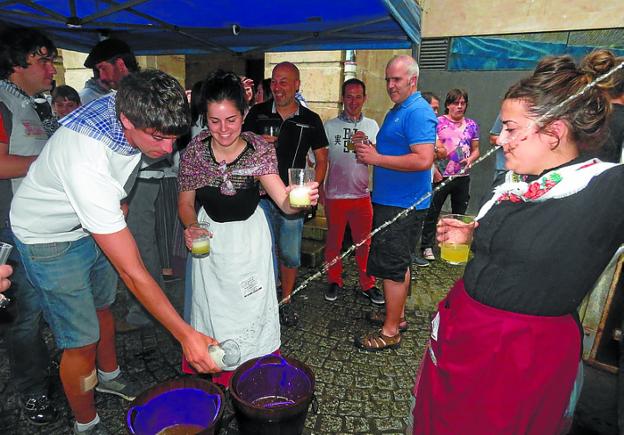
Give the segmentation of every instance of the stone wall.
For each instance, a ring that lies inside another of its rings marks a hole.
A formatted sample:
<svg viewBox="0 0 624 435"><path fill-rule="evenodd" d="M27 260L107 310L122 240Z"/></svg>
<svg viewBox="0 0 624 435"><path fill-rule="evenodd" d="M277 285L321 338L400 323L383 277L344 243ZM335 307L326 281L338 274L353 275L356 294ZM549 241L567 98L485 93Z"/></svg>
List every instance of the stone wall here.
<svg viewBox="0 0 624 435"><path fill-rule="evenodd" d="M78 91L84 88L84 83L93 76L92 70L85 68L83 64L88 54L79 52L67 50L59 50L59 56L60 60L57 67L57 74L55 77L57 85L66 84L73 87ZM141 68L152 68L159 69L166 72L174 77L184 86L186 77L185 55L169 55L167 56L138 56L137 60Z"/></svg>
<svg viewBox="0 0 624 435"><path fill-rule="evenodd" d="M286 61L293 62L299 68L301 77L301 91L310 109L316 112L325 121L336 116L341 108L340 97L341 85L344 79L343 65L345 60L344 51L314 51L312 52L298 52L266 53L265 60L265 77L270 78L274 65Z"/></svg>
<svg viewBox="0 0 624 435"><path fill-rule="evenodd" d="M542 0L520 1L496 0L478 1L436 0L419 0L423 10L422 23L422 37L438 37L502 34L567 30L580 30L614 28L623 27L622 0L604 0L600 1L588 0Z"/></svg>
<svg viewBox="0 0 624 435"><path fill-rule="evenodd" d="M217 69L222 69L226 71L232 71L240 75L244 75L246 68L246 59L241 56L236 56L225 53L223 54L213 54L204 56L196 55L192 55L186 56L186 88L190 89L195 82L205 79L207 74Z"/></svg>

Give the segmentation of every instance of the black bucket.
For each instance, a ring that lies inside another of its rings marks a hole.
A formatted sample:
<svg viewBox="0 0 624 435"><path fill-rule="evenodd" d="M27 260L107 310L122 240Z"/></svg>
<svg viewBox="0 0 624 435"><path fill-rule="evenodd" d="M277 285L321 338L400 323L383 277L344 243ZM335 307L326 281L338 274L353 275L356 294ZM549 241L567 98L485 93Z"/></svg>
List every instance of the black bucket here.
<svg viewBox="0 0 624 435"><path fill-rule="evenodd" d="M236 370L230 382L230 391L240 432L246 435L297 435L302 433L304 426L309 406L314 397L315 381L314 375L309 367L300 361L291 358L271 355L247 361Z"/></svg>
<svg viewBox="0 0 624 435"><path fill-rule="evenodd" d="M174 433L196 434L209 435L217 433L223 410L224 396L222 390L208 380L196 379L179 379L165 382L149 389L138 396L128 410L126 418L128 431L132 434L141 435L148 435Z"/></svg>

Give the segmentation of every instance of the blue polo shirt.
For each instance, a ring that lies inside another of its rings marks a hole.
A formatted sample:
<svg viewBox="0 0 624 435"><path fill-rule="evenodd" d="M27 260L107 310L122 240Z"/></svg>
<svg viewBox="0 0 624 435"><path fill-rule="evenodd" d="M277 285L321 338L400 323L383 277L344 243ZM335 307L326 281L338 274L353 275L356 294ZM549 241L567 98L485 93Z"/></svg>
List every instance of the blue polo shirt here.
<svg viewBox="0 0 624 435"><path fill-rule="evenodd" d="M411 153L410 145L431 144L435 143L437 119L429 104L422 97L419 91L408 97L404 102L392 108L386 116L377 137L377 150L380 154L396 156ZM431 191L431 168L420 171L399 171L375 166L373 170L373 186L372 201L377 204L406 208L410 207L422 197ZM429 208L430 198L428 198L415 207L420 210Z"/></svg>

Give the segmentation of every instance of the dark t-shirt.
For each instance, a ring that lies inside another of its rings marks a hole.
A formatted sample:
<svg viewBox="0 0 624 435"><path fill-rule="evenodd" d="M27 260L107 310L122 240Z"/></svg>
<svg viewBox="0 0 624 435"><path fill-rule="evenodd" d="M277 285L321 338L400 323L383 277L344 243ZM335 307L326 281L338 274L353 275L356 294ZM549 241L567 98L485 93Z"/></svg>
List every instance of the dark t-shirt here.
<svg viewBox="0 0 624 435"><path fill-rule="evenodd" d="M288 168L304 168L306 163L306 156L310 148L314 150L327 147L328 143L322 121L318 115L300 104L298 113L284 121L277 112L273 112L273 99L252 107L246 117L243 127L243 131L250 131L262 135L265 126L280 126L280 131L276 147L279 174L284 183L288 186Z"/></svg>
<svg viewBox="0 0 624 435"><path fill-rule="evenodd" d="M624 166L616 166L593 178L583 190L564 198L547 200L542 202L516 203L505 201L492 207L482 219L475 233L472 248L474 256L467 266L464 277L466 289L473 298L486 305L509 311L534 315L555 316L573 313L594 284L624 239ZM569 163L574 164L586 159L582 158Z"/></svg>

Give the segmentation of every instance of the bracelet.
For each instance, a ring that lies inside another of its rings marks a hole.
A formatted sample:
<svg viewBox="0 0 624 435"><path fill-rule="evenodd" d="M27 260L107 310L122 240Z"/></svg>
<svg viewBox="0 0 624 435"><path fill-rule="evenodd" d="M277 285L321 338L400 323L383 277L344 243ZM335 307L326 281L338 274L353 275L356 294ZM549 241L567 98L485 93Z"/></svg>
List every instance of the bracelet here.
<svg viewBox="0 0 624 435"><path fill-rule="evenodd" d="M184 226L185 229L188 229L194 226L198 226L200 224L196 221L192 222L191 224L185 225Z"/></svg>

